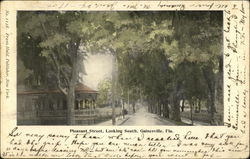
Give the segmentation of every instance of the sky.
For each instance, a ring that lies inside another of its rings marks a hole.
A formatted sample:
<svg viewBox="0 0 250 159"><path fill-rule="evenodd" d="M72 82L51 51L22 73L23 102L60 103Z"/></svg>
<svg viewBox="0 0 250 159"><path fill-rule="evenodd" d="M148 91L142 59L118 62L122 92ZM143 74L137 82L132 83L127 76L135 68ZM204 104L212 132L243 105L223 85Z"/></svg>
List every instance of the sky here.
<svg viewBox="0 0 250 159"><path fill-rule="evenodd" d="M93 89L97 90L98 83L104 79L107 78L111 78L112 68L112 55L96 54L93 55L89 54L84 61L84 64L86 72L87 75L83 75L83 83L87 86Z"/></svg>

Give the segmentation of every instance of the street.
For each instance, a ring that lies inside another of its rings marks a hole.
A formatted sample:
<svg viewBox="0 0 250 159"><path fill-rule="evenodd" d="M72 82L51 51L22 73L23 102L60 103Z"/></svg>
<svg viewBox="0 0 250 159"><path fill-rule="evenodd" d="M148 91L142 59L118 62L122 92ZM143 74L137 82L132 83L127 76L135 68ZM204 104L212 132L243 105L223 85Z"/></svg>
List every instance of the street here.
<svg viewBox="0 0 250 159"><path fill-rule="evenodd" d="M158 125L176 125L170 121L165 120L159 117L158 115L150 113L147 111L147 107L140 107L135 114L131 115L130 115L129 119L122 123L121 125L128 126L141 126Z"/></svg>
<svg viewBox="0 0 250 159"><path fill-rule="evenodd" d="M120 116L116 118L116 125L125 126L148 126L163 125L167 126L178 125L189 125L192 123L190 119L185 117L181 117L182 122L177 124L172 121L167 119L163 117L161 117L156 114L149 113L147 110L147 107L143 106L138 106L138 108L135 114L127 115L126 114L124 119ZM99 123L96 125L105 126L112 126L112 121L110 118L110 120ZM194 120L193 123L193 125L200 126L200 125L207 126L211 124L199 121Z"/></svg>

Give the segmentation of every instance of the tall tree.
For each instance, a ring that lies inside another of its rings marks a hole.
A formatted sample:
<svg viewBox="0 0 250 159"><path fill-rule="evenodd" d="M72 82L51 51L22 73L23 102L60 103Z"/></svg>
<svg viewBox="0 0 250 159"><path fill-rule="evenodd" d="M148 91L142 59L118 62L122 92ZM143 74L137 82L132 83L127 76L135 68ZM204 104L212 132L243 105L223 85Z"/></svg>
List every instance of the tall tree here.
<svg viewBox="0 0 250 159"><path fill-rule="evenodd" d="M18 53L25 62L26 67L32 69L34 75L44 86L46 85L40 76L44 74L46 76L51 75L55 82L56 80L57 88L66 96L68 108L67 118L68 124L75 124L74 116L75 94L75 86L79 78L79 72L83 72L83 67L82 62L85 55L84 49L87 39L95 30L87 20L88 17L87 12L54 12L50 11L46 12L41 12L37 11L35 12L18 12L18 20L17 24L19 44ZM32 42L32 51L29 51L26 44L22 43L22 39ZM32 61L37 60L40 62L34 63L28 61ZM46 67L46 69L42 69L38 67ZM31 56L28 56L27 51L28 51Z"/></svg>
<svg viewBox="0 0 250 159"><path fill-rule="evenodd" d="M222 46L222 12L176 12L173 16L173 21L174 36L173 40L170 45L167 43L163 43L163 47L165 48L166 52L170 57L172 67L176 68L184 62L192 63L200 68L207 85L208 91L208 100L211 116L211 124L214 124L215 102L215 85L216 81L215 78L216 74L221 66ZM222 73L220 70L220 74Z"/></svg>

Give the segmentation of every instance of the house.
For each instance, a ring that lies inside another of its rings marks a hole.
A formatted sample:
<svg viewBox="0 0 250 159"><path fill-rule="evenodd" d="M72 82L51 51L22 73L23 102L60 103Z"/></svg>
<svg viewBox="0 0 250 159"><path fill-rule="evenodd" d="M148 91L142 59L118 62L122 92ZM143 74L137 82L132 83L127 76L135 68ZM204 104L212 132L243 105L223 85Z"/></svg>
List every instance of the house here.
<svg viewBox="0 0 250 159"><path fill-rule="evenodd" d="M61 92L58 89L54 90L33 90L17 91L17 124L23 125L50 124L62 124L66 122L67 110L67 103L66 96ZM79 115L79 114L85 114L86 117L86 112L91 112L88 110L92 110L96 108L96 100L98 92L92 89L81 83L78 83L75 87L75 113ZM80 118L83 119L85 118Z"/></svg>

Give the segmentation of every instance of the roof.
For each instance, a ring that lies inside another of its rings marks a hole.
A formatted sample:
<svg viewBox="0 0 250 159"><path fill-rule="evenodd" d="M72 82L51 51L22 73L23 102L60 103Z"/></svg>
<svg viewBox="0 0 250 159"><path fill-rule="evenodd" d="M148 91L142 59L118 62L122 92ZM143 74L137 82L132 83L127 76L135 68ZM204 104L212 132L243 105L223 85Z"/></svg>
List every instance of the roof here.
<svg viewBox="0 0 250 159"><path fill-rule="evenodd" d="M81 83L78 83L75 88L75 91L78 92L82 92L93 93L97 93L97 91L96 91Z"/></svg>
<svg viewBox="0 0 250 159"><path fill-rule="evenodd" d="M21 91L16 94L22 95L33 94L46 94L61 93L61 91L57 89L51 90L45 89L47 90L31 90ZM96 93L98 92L81 83L78 83L75 87L75 92L88 93Z"/></svg>

